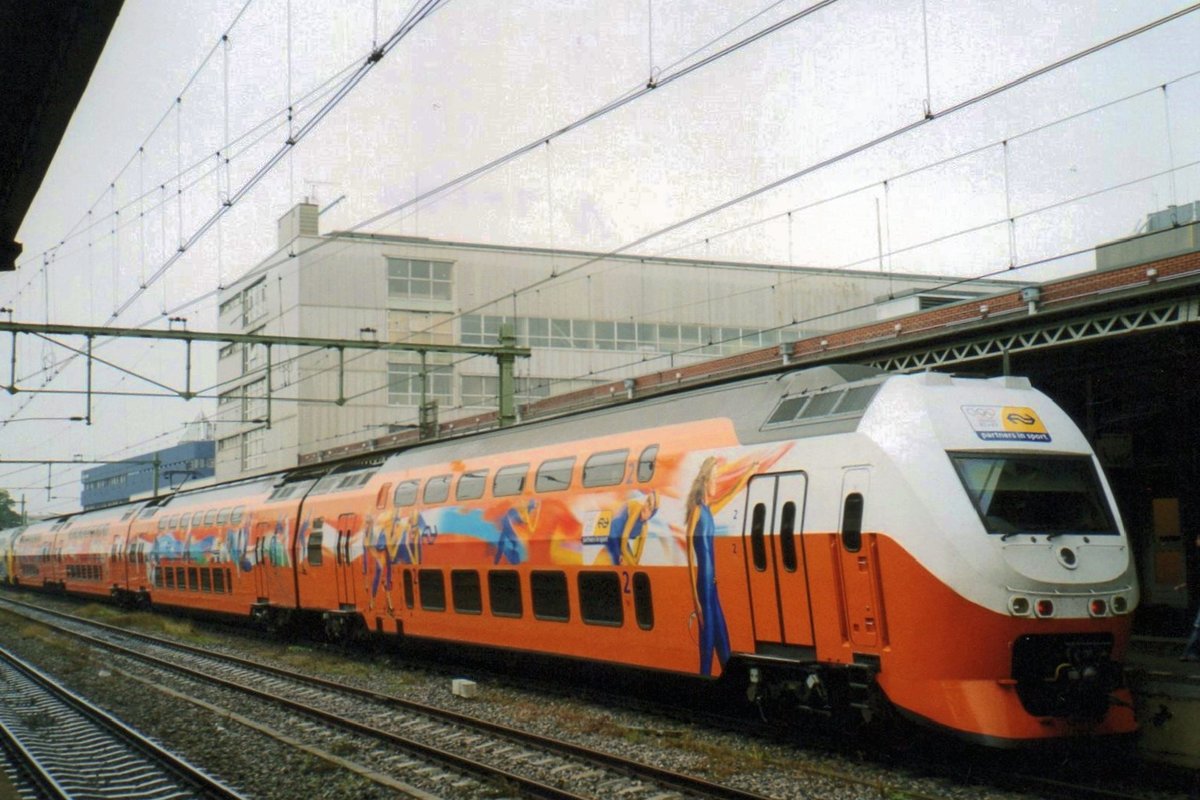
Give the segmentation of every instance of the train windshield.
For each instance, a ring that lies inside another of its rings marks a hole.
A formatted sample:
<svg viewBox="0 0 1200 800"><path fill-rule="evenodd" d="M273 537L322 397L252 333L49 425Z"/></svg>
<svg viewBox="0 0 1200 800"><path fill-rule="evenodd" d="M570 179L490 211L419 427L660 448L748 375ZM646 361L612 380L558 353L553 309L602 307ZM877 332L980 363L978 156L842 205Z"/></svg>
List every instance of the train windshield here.
<svg viewBox="0 0 1200 800"><path fill-rule="evenodd" d="M1092 462L1089 457L1062 457L966 454L949 455L988 533L1000 535L1004 538L1021 533L1047 535L1053 537L1067 534L1116 535L1118 531Z"/></svg>

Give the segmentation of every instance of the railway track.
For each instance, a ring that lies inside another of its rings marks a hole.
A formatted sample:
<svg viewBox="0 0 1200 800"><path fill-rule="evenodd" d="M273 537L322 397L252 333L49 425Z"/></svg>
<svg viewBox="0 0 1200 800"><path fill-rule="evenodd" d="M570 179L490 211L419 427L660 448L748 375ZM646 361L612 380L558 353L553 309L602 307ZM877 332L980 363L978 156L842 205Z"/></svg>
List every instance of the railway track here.
<svg viewBox="0 0 1200 800"><path fill-rule="evenodd" d="M686 800L706 798L762 800L762 796L633 761L623 757L411 701L345 685L123 629L5 599L3 606L91 645L139 662L126 673L133 679L153 677L152 685L174 693L179 699L203 705L269 735L287 730L286 740L385 787L419 797L494 795L498 786L521 796L567 800L594 797L620 797L624 800ZM253 706L242 701L237 715L229 711L229 691L254 699ZM170 685L159 675L172 674Z"/></svg>
<svg viewBox="0 0 1200 800"><path fill-rule="evenodd" d="M240 799L241 795L64 687L41 670L0 647L0 741L11 762L10 778L20 796L55 798L134 798L148 800L190 797Z"/></svg>
<svg viewBox="0 0 1200 800"><path fill-rule="evenodd" d="M1022 760L999 767L989 754L966 750L949 756L943 746L954 743L941 740L941 745L926 752L924 747L906 749L899 760L883 755L873 758L854 747L847 757L851 763L844 768L832 763L839 748L828 743L816 749L826 751L825 765L811 766L804 757L788 761L797 782L787 789L767 789L770 796L904 798L908 800L928 800L974 792L995 797L1016 797L1059 798L1072 800L1192 800L1186 789L1163 788L1165 781L1142 781L1132 774L1122 776L1123 769L1112 768L1105 758L1097 764L1096 774L1088 778L1088 768L1067 770L1057 763L1042 770ZM375 760L391 760L432 780L415 783L432 787L427 794L409 785L409 792L393 770L391 789L415 796L467 797L472 794L468 781L491 781L492 796L563 796L655 798L727 797L748 798L757 795L701 782L701 789L672 786L669 771L662 781L638 777L637 766L616 757L615 762L635 771L609 777L606 773L593 774L596 768L587 763L550 760L554 749L523 751L507 742L499 743L468 728L452 728L448 737L484 753L479 760L487 761L487 754L503 750L513 763L528 762L535 773L549 771L555 776L548 794L534 788L520 787L505 779L489 779L465 767L431 766L438 759L404 755L403 745L384 745L385 754ZM316 680L341 692L351 692L375 706L399 709L409 706L452 721L459 716L439 708L425 706L389 696L347 688L339 683ZM393 713L401 735L424 739L423 732L436 729L422 720L404 722ZM335 765L358 770L371 780L370 757L355 755L353 760L327 757ZM197 651L189 646L122 629L112 629L148 644L161 643L172 649ZM289 671L253 662L241 662L284 681L293 675ZM342 753L346 748L344 740L323 746L308 744L311 749ZM310 727L309 721L299 725L281 722L276 728ZM89 620L76 620L81 627L102 626ZM264 710L250 711L256 721L270 712ZM1105 785L1114 772L1121 776L1116 785ZM599 701L602 707L618 702L617 697ZM607 754L577 748L605 760ZM44 614L72 618L39 607ZM671 717L661 706L656 715ZM506 733L510 729L483 723ZM185 700L191 690L180 690ZM390 714L375 708L385 719ZM352 712L356 721L366 721ZM305 676L299 676L304 682L313 680ZM244 724L256 724L246 718ZM258 681L268 680L260 674Z"/></svg>

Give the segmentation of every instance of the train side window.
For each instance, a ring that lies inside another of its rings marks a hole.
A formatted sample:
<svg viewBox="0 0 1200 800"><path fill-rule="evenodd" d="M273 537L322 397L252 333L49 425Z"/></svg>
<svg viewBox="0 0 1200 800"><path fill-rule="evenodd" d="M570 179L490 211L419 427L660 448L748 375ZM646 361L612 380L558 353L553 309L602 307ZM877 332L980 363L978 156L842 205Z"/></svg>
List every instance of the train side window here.
<svg viewBox="0 0 1200 800"><path fill-rule="evenodd" d="M194 567L189 567L187 570L187 586L190 591L194 591L198 590L198 569Z"/></svg>
<svg viewBox="0 0 1200 800"><path fill-rule="evenodd" d="M418 582L420 589L420 596L421 608L425 610L444 611L446 607L444 577L440 569L423 569L418 571Z"/></svg>
<svg viewBox="0 0 1200 800"><path fill-rule="evenodd" d="M228 523L230 516L231 508L223 508L219 510L215 522L219 525L224 525Z"/></svg>
<svg viewBox="0 0 1200 800"><path fill-rule="evenodd" d="M651 445L643 450L639 457L637 469L637 477L638 481L644 483L649 481L653 478L656 459L659 449L659 445Z"/></svg>
<svg viewBox="0 0 1200 800"><path fill-rule="evenodd" d="M169 529L173 529L177 527L178 520L178 516L172 516L166 520L165 527Z"/></svg>
<svg viewBox="0 0 1200 800"><path fill-rule="evenodd" d="M415 504L418 496L419 481L413 480L400 483L396 486L393 498L394 504L398 507L410 506Z"/></svg>
<svg viewBox="0 0 1200 800"><path fill-rule="evenodd" d="M392 485L390 482L382 485L377 492L376 501L376 510L382 510L386 508L388 498L391 496L391 491Z"/></svg>
<svg viewBox="0 0 1200 800"><path fill-rule="evenodd" d="M175 577L176 575L175 584L177 589L182 591L186 589L185 567L175 567Z"/></svg>
<svg viewBox="0 0 1200 800"><path fill-rule="evenodd" d="M474 570L452 570L451 575L451 588L453 605L455 612L469 614L482 614L482 600L479 573Z"/></svg>
<svg viewBox="0 0 1200 800"><path fill-rule="evenodd" d="M751 528L751 544L752 560L755 570L761 572L766 570L767 564L765 540L765 526L766 508L763 503L756 503L752 511Z"/></svg>
<svg viewBox="0 0 1200 800"><path fill-rule="evenodd" d="M237 525L243 520L245 507L243 506L238 506L233 509L231 513L230 520L231 524Z"/></svg>
<svg viewBox="0 0 1200 800"><path fill-rule="evenodd" d="M780 533L780 547L782 555L782 560L785 570L789 572L795 572L797 568L797 556L795 534L796 503L789 501L784 504L781 512Z"/></svg>
<svg viewBox="0 0 1200 800"><path fill-rule="evenodd" d="M218 513L216 509L210 509L204 513L203 520L203 525L210 526L214 524ZM193 519L193 523L197 520Z"/></svg>
<svg viewBox="0 0 1200 800"><path fill-rule="evenodd" d="M530 582L534 617L540 620L559 621L568 622L570 618L566 575L560 571L533 571L530 575Z"/></svg>
<svg viewBox="0 0 1200 800"><path fill-rule="evenodd" d="M166 529L168 521L166 518L160 518L158 521L158 530L162 531Z"/></svg>
<svg viewBox="0 0 1200 800"><path fill-rule="evenodd" d="M459 478L456 488L456 500L460 501L481 498L485 492L488 470L477 470L465 473Z"/></svg>
<svg viewBox="0 0 1200 800"><path fill-rule="evenodd" d="M621 626L623 622L623 613L620 578L616 572L609 570L595 572L581 572L578 576L579 600L581 617L585 623L594 625Z"/></svg>
<svg viewBox="0 0 1200 800"><path fill-rule="evenodd" d="M165 583L165 588L170 589L175 589L175 574L173 568L168 567L160 570L163 574Z"/></svg>
<svg viewBox="0 0 1200 800"><path fill-rule="evenodd" d="M414 590L412 574L410 570L403 571L403 589L405 604L407 608L411 610L414 606Z"/></svg>
<svg viewBox="0 0 1200 800"><path fill-rule="evenodd" d="M222 569L218 568L213 570L212 581L212 590L217 593L224 593L225 591L224 571Z"/></svg>
<svg viewBox="0 0 1200 800"><path fill-rule="evenodd" d="M545 461L538 467L535 483L535 489L538 493L561 491L570 487L572 473L576 459L572 457Z"/></svg>
<svg viewBox="0 0 1200 800"><path fill-rule="evenodd" d="M588 458L584 465L582 481L584 487L588 488L617 485L624 479L629 450L620 450L597 453Z"/></svg>
<svg viewBox="0 0 1200 800"><path fill-rule="evenodd" d="M321 566L323 561L323 518L317 518L313 524L313 528L308 538L307 545L307 559L310 566Z"/></svg>
<svg viewBox="0 0 1200 800"><path fill-rule="evenodd" d="M862 519L864 504L863 496L858 492L847 495L844 502L843 515L841 534L843 545L848 552L858 552L861 547Z"/></svg>
<svg viewBox="0 0 1200 800"><path fill-rule="evenodd" d="M446 501L449 495L451 475L442 475L431 478L427 480L423 494L423 502L427 504L437 504Z"/></svg>
<svg viewBox="0 0 1200 800"><path fill-rule="evenodd" d="M212 591L211 569L199 569L200 587L201 591L208 592Z"/></svg>
<svg viewBox="0 0 1200 800"><path fill-rule="evenodd" d="M521 494L524 490L530 465L525 464L506 466L497 471L494 479L492 492L494 497L513 496Z"/></svg>
<svg viewBox="0 0 1200 800"><path fill-rule="evenodd" d="M511 617L520 618L523 614L523 606L519 573L512 570L493 570L488 573L489 596L491 611L494 616Z"/></svg>

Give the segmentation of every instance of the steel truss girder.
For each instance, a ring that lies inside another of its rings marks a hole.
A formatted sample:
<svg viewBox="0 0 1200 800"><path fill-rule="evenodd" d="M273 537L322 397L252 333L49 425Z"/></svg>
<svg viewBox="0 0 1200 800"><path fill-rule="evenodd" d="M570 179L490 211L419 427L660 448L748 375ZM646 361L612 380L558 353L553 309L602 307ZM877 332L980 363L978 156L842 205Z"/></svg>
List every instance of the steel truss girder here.
<svg viewBox="0 0 1200 800"><path fill-rule="evenodd" d="M1035 324L1020 330L965 341L895 353L867 362L872 366L891 372L911 372L991 358L1002 358L1006 355L1107 338L1197 322L1200 318L1200 298L1181 298L1140 307L1104 311L1064 321L1046 320L1041 325L1037 316L1029 317Z"/></svg>

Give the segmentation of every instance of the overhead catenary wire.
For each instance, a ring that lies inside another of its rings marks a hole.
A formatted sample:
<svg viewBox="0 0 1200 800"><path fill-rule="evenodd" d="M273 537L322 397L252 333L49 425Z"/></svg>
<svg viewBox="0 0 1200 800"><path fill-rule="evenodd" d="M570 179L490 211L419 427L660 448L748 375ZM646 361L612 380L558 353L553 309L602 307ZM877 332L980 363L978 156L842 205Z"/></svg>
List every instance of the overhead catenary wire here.
<svg viewBox="0 0 1200 800"><path fill-rule="evenodd" d="M936 116L943 117L948 114L953 112L958 107L953 107L941 112ZM1194 7L1186 10L1178 13L1178 14L1172 16L1175 17L1179 16L1179 14L1188 13L1192 10L1194 10ZM624 248L621 249L623 250L637 245L637 242L632 244L628 245ZM977 98L972 102L978 102L982 99L985 99L986 96L982 96L984 97ZM893 135L900 135L898 134L906 131L900 131ZM679 225L686 224L692 220L689 220ZM1060 65L1064 63L1070 63L1068 62L1058 62ZM616 253L622 252L620 250L612 252ZM1026 76L1025 80L1029 79L1029 76ZM1045 70L1039 72L1044 73ZM722 208L729 206L722 206ZM1127 38L1126 36L1121 38ZM1081 55L1076 57L1082 57ZM1011 85L1016 85L1015 83ZM709 213L714 213L710 211ZM986 95L989 96L991 95ZM675 226L678 227L680 226Z"/></svg>
<svg viewBox="0 0 1200 800"><path fill-rule="evenodd" d="M947 239L947 237L952 237L956 235L962 235L962 233L970 233L970 230L976 230L990 227L997 223L993 222L989 222L978 226L967 231L958 231L958 233L948 235L948 236L941 237L937 240L931 240L936 241L944 239ZM889 256L895 253L903 252L907 249L915 249L919 247L928 246L930 242L924 242L919 245L915 245L911 247L905 248L900 251L895 251L895 249L888 247L888 254ZM1051 125L1060 124L1063 120L1056 120L1055 122L1034 128L1030 131L1023 133L1017 135L1020 136L1027 136L1027 134L1034 131L1043 130ZM918 172L918 170L923 169L929 168L931 166L925 166L925 167L909 170L905 173L902 173L901 176L908 175ZM1088 112L1081 112L1068 116L1068 118L1062 118L1065 120L1070 119L1075 119ZM1066 64L1079 56L1071 56L1068 59L1058 62L1058 64ZM1128 38L1129 34L1119 37L1115 37L1114 40L1110 40L1110 42L1122 41L1124 38ZM1122 98L1122 100L1127 100L1127 98L1132 97L1138 96L1146 93L1145 92L1136 92L1132 95L1128 95L1126 98ZM570 267L570 270L565 271L573 271L587 265L587 263ZM1120 101L1112 101L1096 108L1104 108L1110 106L1115 103ZM485 305L474 308L472 311L479 311L479 309L486 307L489 305L493 305L493 303L485 303ZM1008 85L1018 85L1024 81L1024 79L1020 78L1014 82L1013 82ZM1030 215L1037 212L1043 211L1046 209L1033 210L1035 211L1026 212L1026 216ZM992 146L996 146L993 144L991 145L985 145L984 148L979 148L971 152L983 150ZM995 94L995 90L990 91L981 96L991 96ZM967 101L961 104L958 108L966 107L972 101ZM1089 53L1094 52L1094 48L1090 48L1084 53ZM947 160L943 160L935 163L945 163L951 159L947 157ZM1045 68L1041 70L1035 72L1041 73L1045 73ZM647 239L651 239L655 236L653 234L649 236L648 235ZM245 378L245 374L238 378L240 380ZM300 354L294 357L300 357L304 356L304 354ZM963 154L959 154L953 157L961 157ZM878 185L876 184L869 184L868 187ZM842 193L840 197L844 197L846 193ZM627 249L631 246L627 246L621 249ZM1148 178L1138 179L1141 180L1148 180ZM618 253L621 251L613 251L613 253ZM521 291L528 290L528 288L517 291ZM600 259L592 259L593 262ZM511 295L507 294L504 296L507 297ZM863 191L861 190L851 190L854 191ZM513 294L515 296L516 292L515 290ZM1012 139L1017 137L1009 137ZM1190 76L1184 76L1185 78ZM1150 89L1145 91L1151 91ZM1060 203L1055 205L1061 205ZM371 391L377 391L376 389ZM462 312L465 313L470 313L468 312Z"/></svg>

